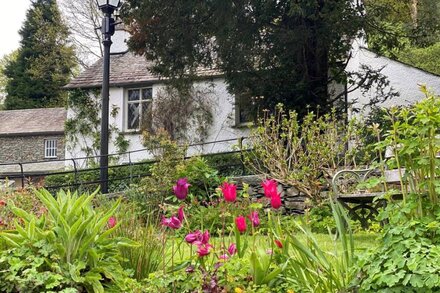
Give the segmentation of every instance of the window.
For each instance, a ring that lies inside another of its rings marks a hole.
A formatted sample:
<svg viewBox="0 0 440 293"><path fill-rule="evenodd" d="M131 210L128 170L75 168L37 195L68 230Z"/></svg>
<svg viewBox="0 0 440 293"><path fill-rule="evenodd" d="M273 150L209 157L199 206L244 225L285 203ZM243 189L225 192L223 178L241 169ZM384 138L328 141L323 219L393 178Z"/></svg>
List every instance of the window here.
<svg viewBox="0 0 440 293"><path fill-rule="evenodd" d="M236 117L236 126L243 125L247 125L256 121L258 117L258 100L263 98L262 96L252 97L245 95L236 95L236 106L235 104L236 109L235 113Z"/></svg>
<svg viewBox="0 0 440 293"><path fill-rule="evenodd" d="M141 88L137 89L131 89L127 90L126 117L126 130L132 130L149 129L151 126L151 122L152 94L152 88Z"/></svg>
<svg viewBox="0 0 440 293"><path fill-rule="evenodd" d="M48 139L44 141L44 150L45 158L57 158L57 140L55 139Z"/></svg>

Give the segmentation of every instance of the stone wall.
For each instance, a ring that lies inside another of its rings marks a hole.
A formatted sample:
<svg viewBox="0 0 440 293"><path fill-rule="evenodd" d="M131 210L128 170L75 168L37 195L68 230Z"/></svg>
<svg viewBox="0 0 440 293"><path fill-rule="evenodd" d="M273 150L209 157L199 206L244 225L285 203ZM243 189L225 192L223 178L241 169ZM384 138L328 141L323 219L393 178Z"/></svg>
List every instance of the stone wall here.
<svg viewBox="0 0 440 293"><path fill-rule="evenodd" d="M293 187L285 186L279 184L278 187L281 197L283 205L282 206L282 212L286 214L303 214L305 207L305 201L306 197ZM258 176L252 175L250 176L246 176L236 177L231 180L237 183L238 189L241 190L244 182L245 183L249 184L249 195L256 199L260 199L264 197L264 192L261 186L262 178Z"/></svg>
<svg viewBox="0 0 440 293"><path fill-rule="evenodd" d="M45 160L49 161L51 159L45 159L44 152L44 143L45 139L57 139L57 151L58 159L65 159L64 142L64 137L61 135L49 135L47 136L24 136L4 137L0 137L0 163L18 162L41 161Z"/></svg>

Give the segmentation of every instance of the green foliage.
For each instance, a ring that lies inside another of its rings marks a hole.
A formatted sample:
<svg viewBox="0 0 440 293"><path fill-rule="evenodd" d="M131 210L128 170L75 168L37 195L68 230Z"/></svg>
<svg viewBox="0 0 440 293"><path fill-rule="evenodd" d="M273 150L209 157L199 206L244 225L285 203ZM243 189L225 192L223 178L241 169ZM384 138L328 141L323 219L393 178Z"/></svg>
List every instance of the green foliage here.
<svg viewBox="0 0 440 293"><path fill-rule="evenodd" d="M367 18L368 19L366 28L369 48L376 52L401 61L430 72L438 73L438 68L436 55L438 55L438 43L440 40L440 5L438 1L434 0L369 0L365 2Z"/></svg>
<svg viewBox="0 0 440 293"><path fill-rule="evenodd" d="M411 47L404 50L398 53L398 59L403 62L422 69L435 74L440 75L439 65L438 61L440 57L440 41L430 46L421 48L415 47Z"/></svg>
<svg viewBox="0 0 440 293"><path fill-rule="evenodd" d="M118 207L119 201L114 204L109 210L99 213L95 212L91 203L95 194L78 196L74 194L59 192L56 199L46 190L34 191L47 210L47 214L40 217L36 216L16 207L11 208L14 214L20 218L20 223L16 221L14 230L0 232L0 236L7 244L9 254L15 256L10 258L2 252L0 282L7 292L13 292L20 291L20 286L29 285L39 289L45 288L37 286L50 286L56 291L72 287L79 290L84 289L90 292L96 292L127 290L131 282L120 263L122 259L118 248L124 246L133 246L137 244L126 238L114 238L110 236L117 227L106 229L107 223ZM27 257L35 253L35 260L31 264L27 264ZM38 281L45 280L44 282L27 284L30 278ZM14 270L10 270L10 266L15 264Z"/></svg>
<svg viewBox="0 0 440 293"><path fill-rule="evenodd" d="M250 151L246 153L245 161L247 166L259 174L263 174L289 186L294 187L315 201L320 201L320 194L322 187L328 184L327 178L331 178L334 172L342 165L352 164L356 159L356 153L362 150L362 144L358 144L352 151L346 151L346 144L356 135L352 123L348 127L333 113L319 116L312 112L308 113L301 121L296 111L285 111L280 104L273 115L268 115L259 121L258 127L251 132L249 145Z"/></svg>
<svg viewBox="0 0 440 293"><path fill-rule="evenodd" d="M6 87L7 96L5 102L6 109L17 109L61 106L65 105L66 94L62 87L67 84L72 74L72 69L76 66L73 48L68 42L69 33L62 19L55 0L37 0L32 2L31 7L27 12L26 19L20 31L21 40L17 58L9 61L5 69L5 74L8 79Z"/></svg>
<svg viewBox="0 0 440 293"><path fill-rule="evenodd" d="M101 121L100 116L101 103L99 97L101 93L97 90L90 90L77 89L69 91L67 103L69 110L74 114L66 119L65 126L66 143L69 151L73 151L79 146L79 150L87 156L98 156L100 148L100 125ZM129 142L118 128L114 122L109 126L109 139L112 140L118 153L126 152L129 146ZM110 115L114 120L119 112L119 108L112 108ZM90 165L97 162L92 161L87 163ZM110 157L110 160L118 159L114 157Z"/></svg>
<svg viewBox="0 0 440 293"><path fill-rule="evenodd" d="M369 252L371 253L357 264L360 270L359 279L361 292L438 292L440 288L440 269L438 262L440 255L440 239L437 232L440 226L439 207L433 207L432 216L413 219L412 215L419 205L419 199L413 195L405 204L399 203L390 204L382 215L382 219L387 219L390 223L384 227L384 232L379 243L379 247ZM425 205L430 206L429 201L424 201Z"/></svg>
<svg viewBox="0 0 440 293"><path fill-rule="evenodd" d="M276 1L227 1L221 0L202 2L194 0L181 2L170 0L128 0L123 8L123 18L131 29L132 36L129 42L129 47L154 62L152 70L162 76L173 79L193 77L201 67L215 68L224 73L231 93L237 93L251 97L263 97L257 106L273 108L277 103L282 102L290 109L294 107L301 115L307 113L305 105L310 105L315 110L319 104L323 112L332 109L326 86L336 79L340 81L345 79L340 60L345 59L353 38L361 32L363 16L360 12L363 8L353 4L352 0L334 1L292 1L288 0ZM329 72L335 73L329 77Z"/></svg>
<svg viewBox="0 0 440 293"><path fill-rule="evenodd" d="M120 251L123 258L122 266L127 270L133 272L133 277L140 281L148 277L152 273L158 270L162 267L162 256L166 248L163 244L163 230L158 227L159 218L153 216L156 214L143 214L140 208L135 201L122 201L118 208L115 212L114 217L120 225L112 232L112 237L118 238L122 237L131 239L139 244L138 246L121 247ZM105 195L101 195L95 199L94 203L96 211L106 211L115 203Z"/></svg>
<svg viewBox="0 0 440 293"><path fill-rule="evenodd" d="M349 225L347 216L341 205L331 202L333 216L336 226L337 243L341 246L330 253L323 251L318 242L311 232L306 227L296 224L300 231L306 238L305 243L298 240L295 234L288 237L290 259L288 259L284 274L286 281L293 285L296 291L303 292L345 292L349 287L355 276L355 255L354 251L355 247L352 231ZM285 261L286 255L283 255L282 261Z"/></svg>

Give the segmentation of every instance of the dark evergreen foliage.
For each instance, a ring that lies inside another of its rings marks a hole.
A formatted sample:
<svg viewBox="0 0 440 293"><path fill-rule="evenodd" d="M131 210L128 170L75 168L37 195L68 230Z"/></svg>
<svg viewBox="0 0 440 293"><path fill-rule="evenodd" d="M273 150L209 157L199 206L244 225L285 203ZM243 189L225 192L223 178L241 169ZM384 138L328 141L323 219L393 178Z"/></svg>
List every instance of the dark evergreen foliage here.
<svg viewBox="0 0 440 293"><path fill-rule="evenodd" d="M5 109L12 109L35 108L60 106L64 105L66 94L62 88L69 80L72 74L72 70L75 66L74 52L73 47L68 44L68 32L67 27L63 24L56 0L34 0L26 15L26 19L19 33L22 37L17 58L9 62L6 66L5 71L5 75L9 78L6 87L7 96L5 100Z"/></svg>
<svg viewBox="0 0 440 293"><path fill-rule="evenodd" d="M352 40L360 33L363 22L362 7L353 4L353 0L272 0L268 1L252 0L241 0L237 1L223 0L200 1L196 0L177 1L171 0L127 0L123 13L126 23L130 27L132 36L129 42L130 48L155 62L154 71L160 75L174 78L189 77L200 67L216 68L224 72L231 92L252 97L265 97L258 103L272 108L277 102L282 102L290 108L295 108L301 113L306 112L306 105L310 105L312 109L320 106L321 112L329 109L331 105L327 85L334 81L343 81L346 77L343 73L344 65Z"/></svg>

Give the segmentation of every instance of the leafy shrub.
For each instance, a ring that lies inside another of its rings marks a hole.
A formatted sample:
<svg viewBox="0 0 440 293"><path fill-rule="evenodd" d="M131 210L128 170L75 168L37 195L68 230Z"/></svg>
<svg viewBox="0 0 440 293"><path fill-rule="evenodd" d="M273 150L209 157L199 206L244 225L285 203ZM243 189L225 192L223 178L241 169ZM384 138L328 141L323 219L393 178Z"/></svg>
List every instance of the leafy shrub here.
<svg viewBox="0 0 440 293"><path fill-rule="evenodd" d="M440 210L437 206L433 211L435 216L424 217L416 219L411 219L411 215L418 205L418 199L414 197L404 206L397 203L388 206L382 217L387 219L390 223L384 228L379 247L369 253L358 265L360 270L359 277L360 288L361 292L440 292L440 269L438 262L440 255L440 238L437 232L440 226Z"/></svg>
<svg viewBox="0 0 440 293"><path fill-rule="evenodd" d="M22 209L27 211L32 214L36 215L38 217L44 214L46 210L42 204L35 195L34 193L26 189L20 190L10 190L0 191L0 201L2 202L0 205L0 230L8 230L14 228L14 220L17 219L16 215L12 212L11 208L15 206Z"/></svg>
<svg viewBox="0 0 440 293"><path fill-rule="evenodd" d="M146 214L142 213L141 207L135 202L125 200L121 202L114 215L114 219L119 223L118 227L112 232L112 237L118 238L122 237L131 239L139 244L135 246L121 247L120 251L123 258L122 266L126 269L133 272L133 277L140 281L148 277L150 273L158 270L162 263L162 256L165 249L163 242L163 235L164 231L158 226L160 219L156 211ZM96 211L106 211L111 208L113 204L113 200L109 199L106 195L101 195L96 198L94 203Z"/></svg>
<svg viewBox="0 0 440 293"><path fill-rule="evenodd" d="M301 121L295 111L285 111L282 105L278 105L275 114L267 116L260 120L258 126L251 132L249 150L245 158L246 165L258 174L264 174L288 186L292 186L316 202L321 200L320 194L323 186L327 185L329 180L338 168L345 164L352 164L363 144L358 144L349 151L346 150L346 143L353 141L352 136L358 133L353 129L357 124L350 124L348 128L334 113L320 116L314 113L308 113Z"/></svg>
<svg viewBox="0 0 440 293"><path fill-rule="evenodd" d="M0 289L4 292L21 292L24 287L28 291L38 292L50 289L57 291L72 288L82 291L86 290L90 292L119 291L128 290L128 286L135 285L128 277L127 273L121 266L122 257L118 249L122 246L132 246L136 244L129 239L109 237L117 227L106 229L107 223L119 205L119 200L108 211L99 213L95 212L91 203L95 194L78 196L74 194L59 192L56 199L46 190L34 191L38 198L47 210L47 215L38 217L17 207L11 207L11 211L21 220L15 222L15 229L1 232L0 236L6 243L8 249L1 253L0 262ZM28 259L30 255L34 255L32 263L28 263Z"/></svg>

